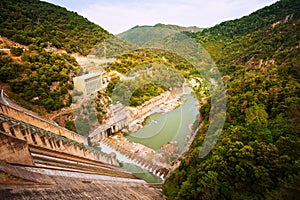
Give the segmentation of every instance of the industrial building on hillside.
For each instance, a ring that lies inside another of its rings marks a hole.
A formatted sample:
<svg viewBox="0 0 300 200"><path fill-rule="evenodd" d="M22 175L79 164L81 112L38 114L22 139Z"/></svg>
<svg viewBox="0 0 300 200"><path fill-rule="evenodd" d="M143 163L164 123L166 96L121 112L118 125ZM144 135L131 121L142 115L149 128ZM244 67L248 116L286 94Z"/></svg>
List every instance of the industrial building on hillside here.
<svg viewBox="0 0 300 200"><path fill-rule="evenodd" d="M73 78L74 86L75 90L82 92L88 95L93 93L96 92L102 88L102 73L104 72L93 72L95 73L91 73L80 76Z"/></svg>

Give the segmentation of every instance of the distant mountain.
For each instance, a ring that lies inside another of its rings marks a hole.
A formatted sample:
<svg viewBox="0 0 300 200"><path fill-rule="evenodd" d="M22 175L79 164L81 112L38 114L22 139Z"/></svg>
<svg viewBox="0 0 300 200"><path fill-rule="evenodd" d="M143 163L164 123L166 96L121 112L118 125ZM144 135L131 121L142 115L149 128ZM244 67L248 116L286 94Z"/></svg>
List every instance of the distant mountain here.
<svg viewBox="0 0 300 200"><path fill-rule="evenodd" d="M64 8L48 3L37 0L28 0L24 1L10 0L6 0L0 2L0 35L8 38L21 44L28 45L35 45L39 47L47 47L48 44L59 49L63 49L70 53L72 52L76 52L87 55L92 48L97 44L101 42L110 35L107 31L74 12L68 11Z"/></svg>
<svg viewBox="0 0 300 200"><path fill-rule="evenodd" d="M200 28L196 26L185 27L177 25L167 24L163 24L159 23L153 26L155 27L166 28L171 29L182 32L199 32L203 30L203 28Z"/></svg>
<svg viewBox="0 0 300 200"><path fill-rule="evenodd" d="M116 36L127 41L129 41L132 43L140 46L152 40L152 39L161 38L177 32L190 32L188 33L199 32L203 30L203 29L195 26L189 27L184 27L176 25L172 25L168 24L169 25L159 23L153 26L146 26L148 25L142 26L136 26L132 28L125 32L119 34Z"/></svg>
<svg viewBox="0 0 300 200"><path fill-rule="evenodd" d="M168 36L173 33L174 33L178 32L173 29L168 29L159 27L147 26L135 26L127 31L117 35L117 37L121 39L132 43L138 46L141 46L148 42L156 39L157 38L163 38Z"/></svg>
<svg viewBox="0 0 300 200"><path fill-rule="evenodd" d="M203 127L198 133L189 151L182 160L178 169L172 173L163 186L164 193L170 199L297 199L300 192L300 96L300 0L282 0L272 5L239 19L224 22L211 28L195 33L188 33L208 51L216 63L226 87L226 97L227 105L226 120L222 130L216 131L222 134L210 154L203 158L198 157L202 147L206 133L211 121L216 120L208 117L213 104L209 101L200 108Z"/></svg>

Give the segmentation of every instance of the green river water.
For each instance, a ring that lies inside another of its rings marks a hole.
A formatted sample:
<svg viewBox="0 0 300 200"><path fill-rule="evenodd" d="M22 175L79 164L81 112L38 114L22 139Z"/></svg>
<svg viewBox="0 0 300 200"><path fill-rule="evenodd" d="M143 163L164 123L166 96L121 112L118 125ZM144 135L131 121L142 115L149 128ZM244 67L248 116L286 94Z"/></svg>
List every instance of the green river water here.
<svg viewBox="0 0 300 200"><path fill-rule="evenodd" d="M196 119L198 112L196 105L198 101L196 99L193 95L186 95L181 98L184 104L176 109L169 112L163 113L157 113L152 115L147 118L144 127L133 133L130 133L127 137L129 141L139 143L144 145L155 150L159 150L161 146L168 143L172 141L178 141L179 152L183 149L186 143L186 139L187 135L192 135L189 129L189 125L193 123Z"/></svg>

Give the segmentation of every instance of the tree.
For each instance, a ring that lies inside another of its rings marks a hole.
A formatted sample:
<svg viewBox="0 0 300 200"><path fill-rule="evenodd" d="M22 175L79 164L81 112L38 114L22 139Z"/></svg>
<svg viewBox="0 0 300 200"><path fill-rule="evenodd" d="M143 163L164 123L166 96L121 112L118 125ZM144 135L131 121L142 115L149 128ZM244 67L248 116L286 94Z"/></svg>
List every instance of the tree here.
<svg viewBox="0 0 300 200"><path fill-rule="evenodd" d="M17 47L11 47L10 50L11 54L16 55L14 56L18 56L22 55L23 51L23 48Z"/></svg>

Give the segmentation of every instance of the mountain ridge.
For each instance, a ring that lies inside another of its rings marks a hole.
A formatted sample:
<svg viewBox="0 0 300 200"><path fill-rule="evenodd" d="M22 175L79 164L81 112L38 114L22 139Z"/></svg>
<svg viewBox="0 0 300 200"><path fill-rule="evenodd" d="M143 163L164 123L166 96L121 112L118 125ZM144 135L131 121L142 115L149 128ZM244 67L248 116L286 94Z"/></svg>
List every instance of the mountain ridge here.
<svg viewBox="0 0 300 200"><path fill-rule="evenodd" d="M137 25L131 28L131 29L147 27L152 27L163 28L170 29L181 32L198 32L203 30L205 28L200 28L196 26L187 26L189 27L183 26L172 24L168 24L158 23L152 26L153 25Z"/></svg>

